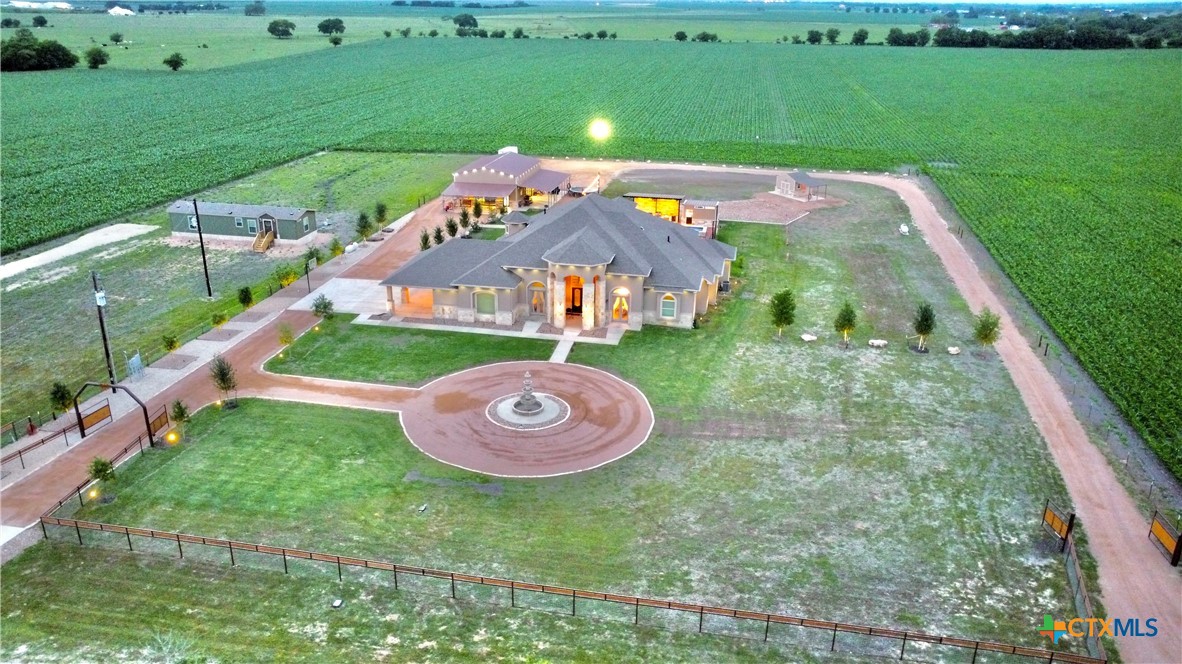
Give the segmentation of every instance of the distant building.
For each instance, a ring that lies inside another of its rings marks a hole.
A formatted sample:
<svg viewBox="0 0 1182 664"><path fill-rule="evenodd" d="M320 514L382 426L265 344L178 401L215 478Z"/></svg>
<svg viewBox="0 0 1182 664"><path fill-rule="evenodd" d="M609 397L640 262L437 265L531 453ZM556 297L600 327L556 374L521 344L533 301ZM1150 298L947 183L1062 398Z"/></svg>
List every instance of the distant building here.
<svg viewBox="0 0 1182 664"><path fill-rule="evenodd" d="M801 171L794 171L777 177L774 193L803 201L824 198L827 192L827 184Z"/></svg>
<svg viewBox="0 0 1182 664"><path fill-rule="evenodd" d="M688 199L681 195L642 193L630 192L622 196L627 199L632 200L639 210L679 224L696 228L703 237L714 238L717 234L719 201L709 201L697 199Z"/></svg>
<svg viewBox="0 0 1182 664"><path fill-rule="evenodd" d="M519 154L514 147L506 147L494 155L482 156L453 173L453 182L442 192L445 208L462 206L471 208L478 199L483 207L496 209L503 206L509 209L534 205L553 205L570 190L570 176L565 173L543 169L539 159Z"/></svg>
<svg viewBox="0 0 1182 664"><path fill-rule="evenodd" d="M524 228L493 241L454 239L420 253L380 283L387 288L387 307L391 313L456 320L463 322L511 325L528 318L559 326L594 331L615 323L634 330L648 324L687 328L729 289L731 262L737 257L735 248L637 210L629 201L592 195L528 219Z"/></svg>
<svg viewBox="0 0 1182 664"><path fill-rule="evenodd" d="M274 243L292 244L309 242L314 236L317 229L316 210L302 208L218 203L199 201L197 206L203 235L253 240L256 251L264 251ZM180 200L167 208L172 233L196 237L198 224L192 200Z"/></svg>

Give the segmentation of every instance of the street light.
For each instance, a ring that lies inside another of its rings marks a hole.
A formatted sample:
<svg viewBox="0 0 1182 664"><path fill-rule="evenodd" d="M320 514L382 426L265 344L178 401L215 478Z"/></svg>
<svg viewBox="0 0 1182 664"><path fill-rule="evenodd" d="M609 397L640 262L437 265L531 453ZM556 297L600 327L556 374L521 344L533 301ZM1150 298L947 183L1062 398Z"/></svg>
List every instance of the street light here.
<svg viewBox="0 0 1182 664"><path fill-rule="evenodd" d="M98 275L96 271L92 271L92 280L96 305L102 340L103 342L105 359L111 384L117 383L109 342L106 329L104 311L107 304L107 299L104 291L100 284Z"/></svg>

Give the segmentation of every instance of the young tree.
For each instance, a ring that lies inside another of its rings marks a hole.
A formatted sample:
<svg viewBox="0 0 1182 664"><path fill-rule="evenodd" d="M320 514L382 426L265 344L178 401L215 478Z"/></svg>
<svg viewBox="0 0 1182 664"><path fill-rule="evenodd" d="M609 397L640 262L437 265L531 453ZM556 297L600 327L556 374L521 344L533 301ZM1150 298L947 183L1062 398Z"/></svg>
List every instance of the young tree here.
<svg viewBox="0 0 1182 664"><path fill-rule="evenodd" d="M934 311L931 305L925 302L920 304L916 313L913 323L913 328L919 339L917 348L921 351L926 350L927 339L934 331L936 327L936 319Z"/></svg>
<svg viewBox="0 0 1182 664"><path fill-rule="evenodd" d="M825 33L825 38L830 45L835 45L840 34L840 30L836 28L829 28Z"/></svg>
<svg viewBox="0 0 1182 664"><path fill-rule="evenodd" d="M171 403L170 412L170 417L176 428L178 435L183 437L183 432L185 424L190 420L190 414L188 409L180 399L176 399Z"/></svg>
<svg viewBox="0 0 1182 664"><path fill-rule="evenodd" d="M356 232L359 240L364 241L376 232L374 225L366 212L361 212L356 223Z"/></svg>
<svg viewBox="0 0 1182 664"><path fill-rule="evenodd" d="M386 224L388 219L388 206L383 202L380 201L375 204L375 219L378 226L383 228Z"/></svg>
<svg viewBox="0 0 1182 664"><path fill-rule="evenodd" d="M90 69L98 69L101 65L109 63L109 55L107 51L98 46L94 46L87 50L84 55Z"/></svg>
<svg viewBox="0 0 1182 664"><path fill-rule="evenodd" d="M98 482L109 482L115 480L115 469L114 465L110 460L99 457L95 457L88 466L88 474L91 480Z"/></svg>
<svg viewBox="0 0 1182 664"><path fill-rule="evenodd" d="M481 230L481 224L477 221L473 221L470 226L469 230L471 235L477 233Z"/></svg>
<svg viewBox="0 0 1182 664"><path fill-rule="evenodd" d="M986 307L980 313L975 319L974 330L974 336L976 340L984 346L991 346L998 340L1000 332L1000 316Z"/></svg>
<svg viewBox="0 0 1182 664"><path fill-rule="evenodd" d="M834 322L834 327L836 331L842 334L845 345L848 349L849 343L849 336L856 327L857 317L852 305L846 300L842 306Z"/></svg>
<svg viewBox="0 0 1182 664"><path fill-rule="evenodd" d="M869 35L869 33L865 28L860 28L853 33L850 43L854 45L865 45Z"/></svg>
<svg viewBox="0 0 1182 664"><path fill-rule="evenodd" d="M32 18L32 26L36 28L42 28L47 26L48 22L45 16L41 15L37 15Z"/></svg>
<svg viewBox="0 0 1182 664"><path fill-rule="evenodd" d="M687 33L684 31L678 31L672 36L676 41L681 42L687 41L688 37Z"/></svg>
<svg viewBox="0 0 1182 664"><path fill-rule="evenodd" d="M326 35L341 34L345 31L345 26L343 20L339 18L333 18L321 21L317 26L319 32Z"/></svg>
<svg viewBox="0 0 1182 664"><path fill-rule="evenodd" d="M460 213L459 220L461 226L467 228L467 227L471 220L470 212L465 208L461 207Z"/></svg>
<svg viewBox="0 0 1182 664"><path fill-rule="evenodd" d="M237 381L235 371L233 367L221 354L216 354L212 360L210 366L210 371L211 379L215 387L221 394L224 401L229 392L237 390Z"/></svg>
<svg viewBox="0 0 1182 664"><path fill-rule="evenodd" d="M431 240L430 233L426 229L422 229L420 236L420 250L425 251L431 247Z"/></svg>
<svg viewBox="0 0 1182 664"><path fill-rule="evenodd" d="M293 283L299 279L300 273L295 266L288 264L283 264L275 268L273 275L279 283L281 287L285 287Z"/></svg>
<svg viewBox="0 0 1182 664"><path fill-rule="evenodd" d="M334 257L342 255L345 251L345 248L338 237L334 236L328 247L330 255Z"/></svg>
<svg viewBox="0 0 1182 664"><path fill-rule="evenodd" d="M449 237L454 237L457 235L459 229L458 225L454 219L448 218L445 223L446 231Z"/></svg>
<svg viewBox="0 0 1182 664"><path fill-rule="evenodd" d="M244 309L249 309L254 303L254 298L250 286L243 286L238 291L237 299Z"/></svg>
<svg viewBox="0 0 1182 664"><path fill-rule="evenodd" d="M314 261L316 266L323 264L325 257L324 250L318 246L311 246L304 252L303 259L305 265Z"/></svg>
<svg viewBox="0 0 1182 664"><path fill-rule="evenodd" d="M482 218L484 211L483 205L478 198L474 203L472 211L472 215L476 220L480 220Z"/></svg>
<svg viewBox="0 0 1182 664"><path fill-rule="evenodd" d="M186 64L186 60L181 53L177 52L171 55L167 58L163 60L163 64L169 67L174 72L178 70Z"/></svg>
<svg viewBox="0 0 1182 664"><path fill-rule="evenodd" d="M56 380L51 387L49 397L55 416L57 411L64 413L68 411L73 402L73 395L66 384Z"/></svg>
<svg viewBox="0 0 1182 664"><path fill-rule="evenodd" d="M278 339L282 346L287 346L294 342L295 338L293 329L290 324L285 322L280 324L278 327Z"/></svg>
<svg viewBox="0 0 1182 664"><path fill-rule="evenodd" d="M256 1L246 6L244 11L244 15L249 16L263 16L266 12L266 8L264 3L256 0Z"/></svg>
<svg viewBox="0 0 1182 664"><path fill-rule="evenodd" d="M342 37L338 35L331 35L328 40L331 45L335 47L340 45L343 41Z"/></svg>
<svg viewBox="0 0 1182 664"><path fill-rule="evenodd" d="M162 337L162 342L164 347L167 352L172 352L180 348L181 345L177 336L172 334L164 334Z"/></svg>
<svg viewBox="0 0 1182 664"><path fill-rule="evenodd" d="M809 44L816 45L820 44L822 40L823 36L822 32L818 30L808 30L806 39Z"/></svg>
<svg viewBox="0 0 1182 664"><path fill-rule="evenodd" d="M445 239L445 233L443 227L439 226L436 226L433 232L433 239L436 246L440 245L444 243Z"/></svg>
<svg viewBox="0 0 1182 664"><path fill-rule="evenodd" d="M219 328L223 325L228 321L228 316L224 313L219 312L212 314L211 319L212 324L214 328Z"/></svg>
<svg viewBox="0 0 1182 664"><path fill-rule="evenodd" d="M321 293L313 302L313 312L318 316L326 320L331 320L335 317L334 304L325 294Z"/></svg>
<svg viewBox="0 0 1182 664"><path fill-rule="evenodd" d="M795 304L793 291L786 289L778 292L772 297L770 306L773 325L777 327L777 337L782 336L783 327L791 325L794 321L796 304Z"/></svg>
<svg viewBox="0 0 1182 664"><path fill-rule="evenodd" d="M270 22L267 29L268 33L280 39L288 38L292 37L296 26L292 21L284 19L278 19Z"/></svg>
<svg viewBox="0 0 1182 664"><path fill-rule="evenodd" d="M115 32L109 36L109 40L113 43L117 45L121 44L124 39L123 33Z"/></svg>

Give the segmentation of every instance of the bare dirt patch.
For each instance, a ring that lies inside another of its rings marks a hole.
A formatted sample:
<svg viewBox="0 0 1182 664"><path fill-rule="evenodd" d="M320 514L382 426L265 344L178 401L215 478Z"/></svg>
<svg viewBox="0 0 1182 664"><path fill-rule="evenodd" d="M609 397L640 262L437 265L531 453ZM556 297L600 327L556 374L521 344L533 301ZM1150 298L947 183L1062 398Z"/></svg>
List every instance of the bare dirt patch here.
<svg viewBox="0 0 1182 664"><path fill-rule="evenodd" d="M845 205L846 201L836 198L828 198L806 202L795 200L768 192L762 192L747 200L725 201L720 204L719 217L725 220L784 224L794 221L811 210Z"/></svg>
<svg viewBox="0 0 1182 664"><path fill-rule="evenodd" d="M7 262L0 266L0 281L33 268L42 266L105 244L109 244L157 230L157 226L140 224L114 224L90 232L68 243L23 259Z"/></svg>

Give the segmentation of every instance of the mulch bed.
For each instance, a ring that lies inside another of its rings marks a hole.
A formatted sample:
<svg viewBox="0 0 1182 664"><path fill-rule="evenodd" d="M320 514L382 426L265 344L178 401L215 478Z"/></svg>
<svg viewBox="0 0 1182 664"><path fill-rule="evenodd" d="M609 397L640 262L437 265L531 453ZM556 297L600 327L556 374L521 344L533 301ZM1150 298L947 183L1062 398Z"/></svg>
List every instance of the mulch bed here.
<svg viewBox="0 0 1182 664"><path fill-rule="evenodd" d="M537 332L542 334L559 335L564 334L564 330L548 323L544 323L538 328Z"/></svg>
<svg viewBox="0 0 1182 664"><path fill-rule="evenodd" d="M197 360L196 356L185 355L177 353L171 353L151 364L151 368L170 370L178 370L187 366Z"/></svg>
<svg viewBox="0 0 1182 664"><path fill-rule="evenodd" d="M199 340L212 341L228 341L241 332L238 330L221 328L219 329L213 329L198 337Z"/></svg>
<svg viewBox="0 0 1182 664"><path fill-rule="evenodd" d="M597 338L601 338L606 339L608 330L605 328L599 328L594 330L584 331L580 332L579 337Z"/></svg>
<svg viewBox="0 0 1182 664"><path fill-rule="evenodd" d="M238 322L251 323L258 322L264 319L268 314L267 312L255 310L248 310L236 316L232 320L232 322Z"/></svg>

